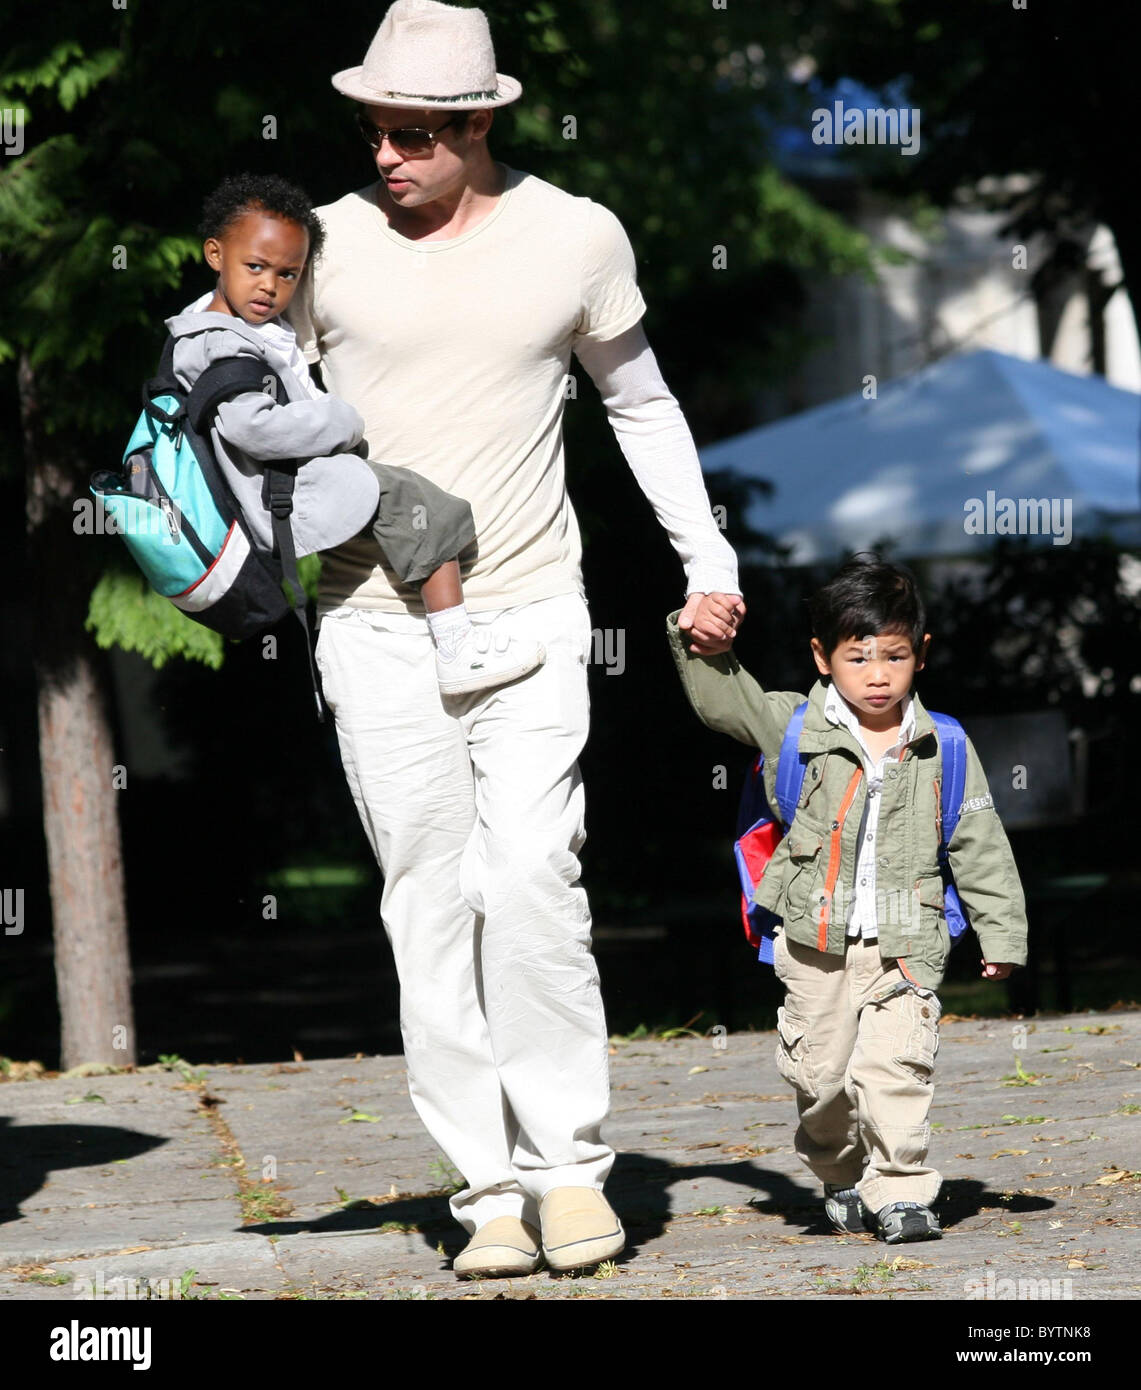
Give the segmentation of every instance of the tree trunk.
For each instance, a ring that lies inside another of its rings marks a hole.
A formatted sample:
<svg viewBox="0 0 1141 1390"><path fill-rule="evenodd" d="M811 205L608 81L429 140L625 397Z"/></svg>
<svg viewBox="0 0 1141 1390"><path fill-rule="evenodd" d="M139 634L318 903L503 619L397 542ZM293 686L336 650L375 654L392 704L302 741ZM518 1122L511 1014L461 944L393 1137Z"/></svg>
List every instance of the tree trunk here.
<svg viewBox="0 0 1141 1390"><path fill-rule="evenodd" d="M81 465L57 436L46 436L42 428L36 373L24 355L19 364L20 402L27 476L27 511L30 594L37 607L33 658L38 686L39 741L57 985L62 1027L61 1067L92 1061L123 1065L136 1062L124 885L117 797L128 792L115 789L113 745L98 650L84 629L95 558L90 538L75 535L72 506Z"/></svg>

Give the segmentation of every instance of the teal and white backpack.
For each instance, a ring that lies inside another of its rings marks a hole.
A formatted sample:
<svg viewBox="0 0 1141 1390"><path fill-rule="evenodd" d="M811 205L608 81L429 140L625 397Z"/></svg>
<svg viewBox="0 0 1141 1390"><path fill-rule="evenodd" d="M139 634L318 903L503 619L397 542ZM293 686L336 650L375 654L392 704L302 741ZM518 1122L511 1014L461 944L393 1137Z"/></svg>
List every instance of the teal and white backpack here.
<svg viewBox="0 0 1141 1390"><path fill-rule="evenodd" d="M282 401L287 397L279 376L264 362L237 356L212 363L186 392L173 375L174 336L164 346L156 375L143 386L143 408L125 449L121 469L93 473L89 487L153 588L194 620L230 638L243 639L269 629L292 610L304 631L319 719L323 716L306 611L306 596L299 579L291 523L296 469L304 460L278 461L265 467L261 501L271 516L273 547L268 551L256 538L217 461L211 441L210 422L219 403L249 391L269 391Z"/></svg>

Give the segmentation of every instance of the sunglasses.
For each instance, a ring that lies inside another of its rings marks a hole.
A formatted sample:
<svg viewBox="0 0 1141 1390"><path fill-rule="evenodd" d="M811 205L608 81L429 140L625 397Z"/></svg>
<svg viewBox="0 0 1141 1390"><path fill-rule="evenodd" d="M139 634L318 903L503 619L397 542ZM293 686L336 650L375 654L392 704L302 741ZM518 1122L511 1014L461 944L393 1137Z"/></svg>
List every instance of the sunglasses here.
<svg viewBox="0 0 1141 1390"><path fill-rule="evenodd" d="M385 137L396 151L404 157L415 157L430 154L435 144L438 133L456 122L454 116L432 131L420 128L402 128L390 129L376 126L364 113L357 113L356 122L362 136L372 149L379 150Z"/></svg>

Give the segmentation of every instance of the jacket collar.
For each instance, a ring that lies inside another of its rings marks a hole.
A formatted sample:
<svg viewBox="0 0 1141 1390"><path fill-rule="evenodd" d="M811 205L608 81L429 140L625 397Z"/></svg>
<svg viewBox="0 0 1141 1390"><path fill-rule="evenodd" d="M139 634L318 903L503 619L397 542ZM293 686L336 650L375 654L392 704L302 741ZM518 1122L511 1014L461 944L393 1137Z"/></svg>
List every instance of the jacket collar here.
<svg viewBox="0 0 1141 1390"><path fill-rule="evenodd" d="M263 361L271 361L267 354L267 338L240 318L212 311L189 308L165 320L168 331L176 338L186 338L213 333L216 338L206 350L207 361L212 362L224 357L238 355L242 343L249 344ZM271 364L285 386L289 401L307 400L310 396L304 385L286 363L274 360ZM217 338L219 330L230 337Z"/></svg>
<svg viewBox="0 0 1141 1390"><path fill-rule="evenodd" d="M829 684L819 679L810 692L799 746L802 752L813 753L847 750L863 765L864 754L859 742L851 731L843 725L834 724L824 712ZM914 733L907 746L908 750L921 744L924 739L935 736L935 725L917 694L912 690L911 697L915 726Z"/></svg>

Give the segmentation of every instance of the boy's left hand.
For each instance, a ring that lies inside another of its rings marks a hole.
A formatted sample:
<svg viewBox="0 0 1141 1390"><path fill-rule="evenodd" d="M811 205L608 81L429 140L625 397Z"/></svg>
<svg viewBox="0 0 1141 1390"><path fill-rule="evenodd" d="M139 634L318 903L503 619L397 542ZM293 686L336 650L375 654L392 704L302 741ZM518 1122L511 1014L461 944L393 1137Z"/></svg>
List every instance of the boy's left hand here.
<svg viewBox="0 0 1141 1390"><path fill-rule="evenodd" d="M1015 967L1012 963L990 963L983 961L982 977L988 979L999 980L1007 978Z"/></svg>
<svg viewBox="0 0 1141 1390"><path fill-rule="evenodd" d="M689 635L691 650L700 656L715 655L729 650L746 610L742 596L716 592L707 594L693 593L689 595L685 606L678 618L679 629Z"/></svg>

